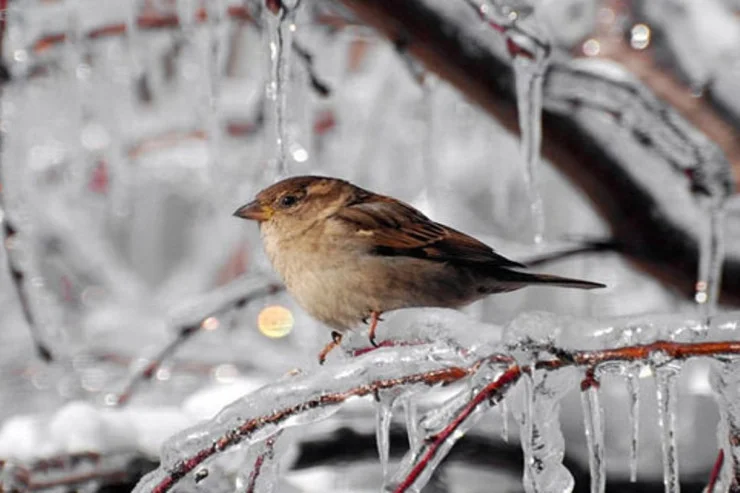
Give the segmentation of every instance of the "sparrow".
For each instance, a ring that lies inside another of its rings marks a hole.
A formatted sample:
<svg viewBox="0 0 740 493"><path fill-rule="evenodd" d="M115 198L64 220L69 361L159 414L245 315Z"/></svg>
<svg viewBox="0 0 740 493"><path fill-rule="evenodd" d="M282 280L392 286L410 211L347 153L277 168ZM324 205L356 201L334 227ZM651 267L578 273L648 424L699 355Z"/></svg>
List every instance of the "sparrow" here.
<svg viewBox="0 0 740 493"><path fill-rule="evenodd" d="M526 266L506 258L481 241L430 219L412 206L391 197L374 193L340 179L318 176L297 176L282 180L260 191L254 200L236 210L234 216L258 222L265 252L289 292L310 315L332 329L332 341L319 353L319 362L323 363L328 353L341 343L343 333L369 320L369 340L376 347L375 333L381 314L402 308L421 307L459 308L492 294L513 291L529 285L544 285L583 289L604 288L603 284L545 274L521 272Z"/></svg>

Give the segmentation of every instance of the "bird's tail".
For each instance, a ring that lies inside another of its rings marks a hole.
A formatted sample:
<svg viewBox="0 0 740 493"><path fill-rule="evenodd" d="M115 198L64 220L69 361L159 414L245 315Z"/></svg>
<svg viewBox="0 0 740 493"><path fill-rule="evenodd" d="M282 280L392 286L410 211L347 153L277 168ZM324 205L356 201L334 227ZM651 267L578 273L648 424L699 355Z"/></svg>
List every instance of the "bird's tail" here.
<svg viewBox="0 0 740 493"><path fill-rule="evenodd" d="M570 288L589 289L603 288L607 285L600 283L577 279L563 277L554 275L534 273L528 273L505 269L498 269L495 276L498 281L515 284L528 285L535 285L539 284Z"/></svg>

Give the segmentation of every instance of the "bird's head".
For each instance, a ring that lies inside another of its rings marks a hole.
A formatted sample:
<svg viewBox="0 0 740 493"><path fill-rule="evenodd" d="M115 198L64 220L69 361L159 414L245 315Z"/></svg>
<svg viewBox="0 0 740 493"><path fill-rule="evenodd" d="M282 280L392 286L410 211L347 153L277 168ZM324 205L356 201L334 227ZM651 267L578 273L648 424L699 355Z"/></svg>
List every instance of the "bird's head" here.
<svg viewBox="0 0 740 493"><path fill-rule="evenodd" d="M340 208L345 205L352 196L354 187L349 182L332 178L316 176L298 176L285 179L270 186L259 192L254 200L236 210L233 216L256 221L261 225L268 224L297 232L314 223L333 214Z"/></svg>

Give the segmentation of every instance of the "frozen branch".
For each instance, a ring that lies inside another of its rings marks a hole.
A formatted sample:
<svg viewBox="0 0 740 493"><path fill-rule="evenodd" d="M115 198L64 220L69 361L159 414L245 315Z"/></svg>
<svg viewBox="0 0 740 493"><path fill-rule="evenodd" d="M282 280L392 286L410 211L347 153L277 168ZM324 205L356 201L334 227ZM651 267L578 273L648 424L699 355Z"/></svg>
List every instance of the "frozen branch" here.
<svg viewBox="0 0 740 493"><path fill-rule="evenodd" d="M184 431L173 438L165 445L160 469L143 479L135 491L161 493L169 490L206 461L237 444L255 444L267 439L288 426L306 425L329 417L350 398L384 393L393 390L396 397L411 387L445 385L464 380L468 383L444 403L421 417L420 428L423 434L403 460L389 487L396 493L419 491L456 442L486 411L500 402L523 376L547 374L577 367L582 373L582 391L598 387L598 371L606 371L616 364L640 363L653 366L658 372L688 358L711 357L719 360L740 355L740 341L683 342L664 340L604 349L572 350L517 334L522 338L517 344L509 344L507 349L481 355L487 349L459 350L448 342L371 350L352 359L339 369L329 365L312 374L298 376L268 386L231 404L209 422ZM569 327L548 326L553 340L568 346L569 334L583 330L576 322ZM664 333L660 320L642 322L647 335L658 336ZM529 356L513 358L523 351ZM624 334L630 323L618 330ZM517 331L516 321L510 330ZM524 320L522 326L533 327ZM549 324L556 319L544 319ZM597 344L608 342L602 338Z"/></svg>

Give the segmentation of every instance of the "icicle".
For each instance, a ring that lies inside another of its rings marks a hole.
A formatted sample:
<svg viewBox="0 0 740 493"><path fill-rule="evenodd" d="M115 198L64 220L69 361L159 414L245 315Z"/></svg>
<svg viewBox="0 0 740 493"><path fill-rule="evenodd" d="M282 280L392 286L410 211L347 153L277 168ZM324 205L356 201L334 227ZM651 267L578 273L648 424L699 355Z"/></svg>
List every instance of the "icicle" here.
<svg viewBox="0 0 740 493"><path fill-rule="evenodd" d="M629 452L629 461L630 481L634 483L637 479L639 424L639 394L640 396L639 366L635 366L629 370L626 381L630 404L628 417L631 430Z"/></svg>
<svg viewBox="0 0 740 493"><path fill-rule="evenodd" d="M676 377L678 373L678 368L672 364L656 368L656 391L659 416L659 425L661 429L661 436L664 473L664 485L666 493L676 493L680 491L678 463L676 440L676 419L677 407L676 403L677 393Z"/></svg>
<svg viewBox="0 0 740 493"><path fill-rule="evenodd" d="M227 7L225 0L210 0L205 3L208 17L209 33L209 48L206 58L209 76L208 97L208 110L207 114L210 161L211 170L220 160L220 155L222 136L222 130L219 115L219 105L223 64L225 52L224 46L225 42L223 35L224 23Z"/></svg>
<svg viewBox="0 0 740 493"><path fill-rule="evenodd" d="M534 459L532 451L532 443L534 435L533 417L534 409L534 375L531 373L527 373L522 376L521 382L522 388L522 398L524 405L523 411L520 415L519 420L521 441L524 458L524 482L525 490L529 493L538 491L533 479L534 471L533 472Z"/></svg>
<svg viewBox="0 0 740 493"><path fill-rule="evenodd" d="M408 395L403 401L405 420L410 450L417 447L422 438L420 433L419 426L418 406L416 401L413 397L413 395Z"/></svg>
<svg viewBox="0 0 740 493"><path fill-rule="evenodd" d="M509 432L508 419L509 415L507 402L505 399L500 402L500 412L502 420L502 430L501 432L503 441L506 443L509 443Z"/></svg>
<svg viewBox="0 0 740 493"><path fill-rule="evenodd" d="M280 1L275 13L269 8L263 9L263 18L266 22L270 59L270 71L266 91L267 100L271 103L274 122L273 129L274 141L276 145L275 170L277 178L285 177L288 172L288 165L287 161L289 144L286 121L287 115L287 94L290 77L290 59L293 34L296 28L295 21L296 11L300 1Z"/></svg>
<svg viewBox="0 0 740 493"><path fill-rule="evenodd" d="M393 415L392 410L395 400L395 398L379 393L376 396L377 401L376 420L376 438L379 457L382 468L383 481L388 477L388 468L390 444L390 428Z"/></svg>
<svg viewBox="0 0 740 493"><path fill-rule="evenodd" d="M700 242L700 254L698 279L696 285L695 301L701 306L701 312L706 321L708 331L709 320L716 312L718 301L724 255L724 210L723 203L719 198L711 197L705 207L708 217L707 229L702 234Z"/></svg>
<svg viewBox="0 0 740 493"><path fill-rule="evenodd" d="M728 491L736 476L740 476L740 446L738 446L740 434L740 408L736 405L740 400L740 359L735 358L725 362L714 361L710 381L716 395L720 416L717 431L718 444L724 451L724 463L714 491L723 492Z"/></svg>
<svg viewBox="0 0 740 493"><path fill-rule="evenodd" d="M520 149L525 161L524 176L527 186L534 225L534 243L540 244L544 237L545 219L541 196L538 187L538 173L542 133L541 128L542 96L544 77L549 59L548 49L531 42L533 59L526 53L515 54L513 61L516 83L516 93L519 125L521 134Z"/></svg>
<svg viewBox="0 0 740 493"><path fill-rule="evenodd" d="M606 466L604 454L604 424L602 411L598 391L598 384L594 383L581 392L581 399L584 421L584 425L589 454L589 465L591 480L591 493L597 492L602 493L605 491L606 479Z"/></svg>
<svg viewBox="0 0 740 493"><path fill-rule="evenodd" d="M573 367L555 372L535 372L525 388L529 387L523 394L525 409L523 418L524 424L521 435L522 446L525 456L525 466L523 482L526 492L566 493L572 491L574 484L573 478L562 462L565 452L565 444L560 425L559 416L560 400L573 387L577 373Z"/></svg>

